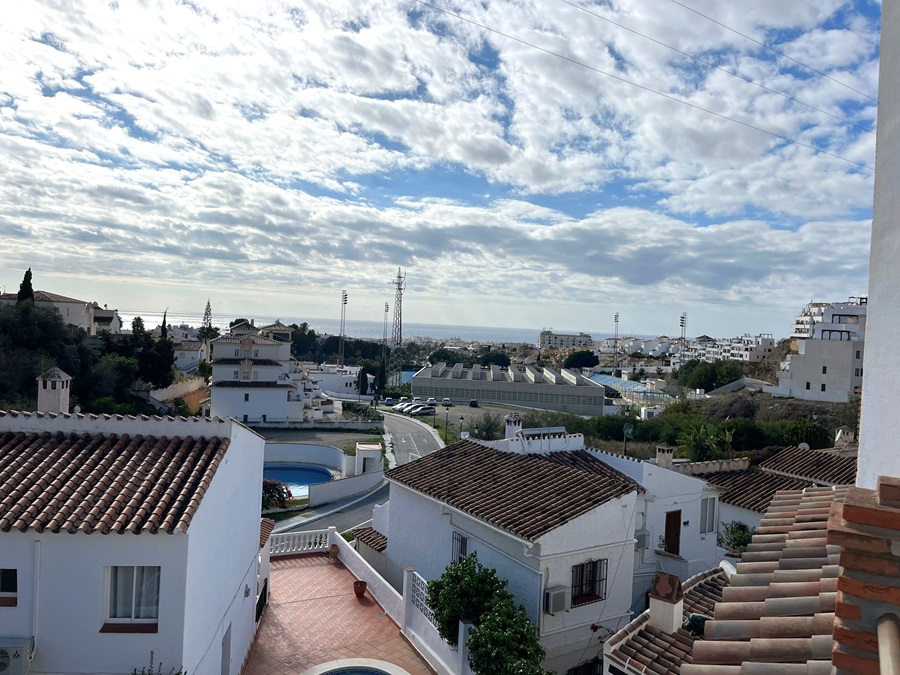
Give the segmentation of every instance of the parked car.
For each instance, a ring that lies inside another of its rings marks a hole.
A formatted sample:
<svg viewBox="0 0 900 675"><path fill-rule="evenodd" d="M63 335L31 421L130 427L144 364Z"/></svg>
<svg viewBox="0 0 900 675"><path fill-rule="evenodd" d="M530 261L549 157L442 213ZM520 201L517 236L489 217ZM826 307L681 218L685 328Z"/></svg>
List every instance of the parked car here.
<svg viewBox="0 0 900 675"><path fill-rule="evenodd" d="M405 412L407 408L411 407L415 405L408 401L406 402L400 403L392 407L393 411L401 412ZM419 404L414 404L417 405Z"/></svg>
<svg viewBox="0 0 900 675"><path fill-rule="evenodd" d="M433 406L429 406L426 404L417 404L408 408L404 412L411 415L418 415L420 410L427 408L433 408Z"/></svg>
<svg viewBox="0 0 900 675"><path fill-rule="evenodd" d="M451 399L447 397L446 397L442 399L442 405L446 407L452 407L453 404Z"/></svg>
<svg viewBox="0 0 900 675"><path fill-rule="evenodd" d="M426 404L431 405L436 405L436 400L434 397L430 397L426 400Z"/></svg>
<svg viewBox="0 0 900 675"><path fill-rule="evenodd" d="M434 406L425 405L415 409L410 413L413 416L425 416L434 415L436 411Z"/></svg>
<svg viewBox="0 0 900 675"><path fill-rule="evenodd" d="M384 405L390 407L394 405L394 402L392 397L388 397L384 399Z"/></svg>
<svg viewBox="0 0 900 675"><path fill-rule="evenodd" d="M409 398L405 396L403 396L399 399L398 404L402 404L410 402Z"/></svg>
<svg viewBox="0 0 900 675"><path fill-rule="evenodd" d="M415 403L421 403L421 397L416 396L412 398L412 402Z"/></svg>
<svg viewBox="0 0 900 675"><path fill-rule="evenodd" d="M469 407L478 408L479 406L478 401L475 399L471 399L469 402Z"/></svg>

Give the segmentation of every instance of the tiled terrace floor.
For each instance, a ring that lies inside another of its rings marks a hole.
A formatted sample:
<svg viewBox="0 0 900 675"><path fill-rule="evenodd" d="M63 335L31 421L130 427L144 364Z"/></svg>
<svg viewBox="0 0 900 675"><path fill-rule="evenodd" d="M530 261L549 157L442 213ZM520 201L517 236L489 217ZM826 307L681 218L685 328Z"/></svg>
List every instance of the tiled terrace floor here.
<svg viewBox="0 0 900 675"><path fill-rule="evenodd" d="M400 634L399 629L368 593L361 599L356 598L352 588L355 577L339 562L331 561L325 553L272 559L269 604L262 618L244 675L265 675L298 674L315 665L343 658L367 658L385 661L404 668L412 675L430 675L430 669Z"/></svg>

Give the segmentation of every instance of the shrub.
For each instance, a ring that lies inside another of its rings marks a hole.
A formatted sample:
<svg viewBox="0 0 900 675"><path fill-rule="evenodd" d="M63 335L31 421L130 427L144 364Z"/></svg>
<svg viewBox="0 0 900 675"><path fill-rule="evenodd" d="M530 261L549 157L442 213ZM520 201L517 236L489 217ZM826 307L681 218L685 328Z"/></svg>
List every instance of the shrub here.
<svg viewBox="0 0 900 675"><path fill-rule="evenodd" d="M511 594L506 589L506 581L499 579L493 569L482 566L477 559L477 553L473 552L461 561L450 563L440 578L428 582L427 603L434 613L439 633L449 644L456 646L458 641L459 622L463 620L478 622L498 596L505 596L511 599Z"/></svg>
<svg viewBox="0 0 900 675"><path fill-rule="evenodd" d="M723 526L721 532L717 533L717 545L728 550L740 553L744 552L751 541L757 529L737 520L726 523L722 523Z"/></svg>
<svg viewBox="0 0 900 675"><path fill-rule="evenodd" d="M161 662L154 667L154 651L150 652L149 668L145 666L139 670L136 668L132 670L132 675L186 675L186 671L181 667L177 671L173 668L167 671L163 671Z"/></svg>
<svg viewBox="0 0 900 675"><path fill-rule="evenodd" d="M265 510L279 508L287 508L289 502L293 497L287 484L279 481L264 479L262 489L262 509Z"/></svg>
<svg viewBox="0 0 900 675"><path fill-rule="evenodd" d="M511 597L507 595L498 597L490 606L487 613L482 616L478 625L473 628L467 641L469 663L476 675L544 675L548 672L539 667L540 662L544 659L545 653L538 640L535 627L530 621L521 605L516 607Z"/></svg>

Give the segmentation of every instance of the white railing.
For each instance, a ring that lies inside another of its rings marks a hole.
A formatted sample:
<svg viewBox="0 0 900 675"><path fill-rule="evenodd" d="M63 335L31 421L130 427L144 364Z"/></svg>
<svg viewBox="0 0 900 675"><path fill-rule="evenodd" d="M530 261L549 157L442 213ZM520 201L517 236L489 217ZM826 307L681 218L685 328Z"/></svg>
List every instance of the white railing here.
<svg viewBox="0 0 900 675"><path fill-rule="evenodd" d="M424 578L416 572L413 571L411 581L411 599L413 604L433 626L437 626L435 615L427 603L427 583Z"/></svg>
<svg viewBox="0 0 900 675"><path fill-rule="evenodd" d="M314 531L285 533L279 534L272 534L270 538L271 546L271 556L276 557L286 555L321 552L327 552L330 546L328 530L316 530Z"/></svg>

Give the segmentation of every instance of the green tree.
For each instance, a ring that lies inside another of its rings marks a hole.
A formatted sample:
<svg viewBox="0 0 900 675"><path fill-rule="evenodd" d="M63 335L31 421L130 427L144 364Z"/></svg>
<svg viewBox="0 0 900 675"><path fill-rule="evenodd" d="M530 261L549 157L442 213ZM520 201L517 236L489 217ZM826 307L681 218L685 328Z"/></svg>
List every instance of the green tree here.
<svg viewBox="0 0 900 675"><path fill-rule="evenodd" d="M732 552L741 553L746 550L751 541L757 529L737 520L726 523L722 523L721 531L717 533L717 545Z"/></svg>
<svg viewBox="0 0 900 675"><path fill-rule="evenodd" d="M196 374L200 377L203 377L208 383L212 373L212 368L210 363L206 360L202 360L198 365L196 370Z"/></svg>
<svg viewBox="0 0 900 675"><path fill-rule="evenodd" d="M428 582L426 601L434 613L439 634L451 645L457 646L459 622L463 620L478 622L497 598L503 596L511 600L512 596L506 589L506 581L499 579L493 569L484 567L477 559L477 553L473 552L458 562L451 562L439 578Z"/></svg>
<svg viewBox="0 0 900 675"><path fill-rule="evenodd" d="M787 444L792 445L798 445L801 443L807 443L811 449L827 448L832 446L832 438L828 429L822 425L804 419L790 422L784 427L784 439Z"/></svg>
<svg viewBox="0 0 900 675"><path fill-rule="evenodd" d="M378 396L383 397L384 395L387 382L385 359L380 359L375 379L375 389Z"/></svg>
<svg viewBox="0 0 900 675"><path fill-rule="evenodd" d="M695 462L712 460L721 457L723 440L717 428L712 424L701 423L685 430L678 436L678 450L684 456Z"/></svg>
<svg viewBox="0 0 900 675"><path fill-rule="evenodd" d="M477 434L473 434L478 438L484 440L496 440L502 438L504 431L504 423L503 419L499 414L493 415L485 411L481 416L474 421L473 428L477 428Z"/></svg>
<svg viewBox="0 0 900 675"><path fill-rule="evenodd" d="M34 294L32 284L32 272L30 266L25 273L17 294L17 299L16 304L20 304L24 302L29 302L34 303Z"/></svg>
<svg viewBox="0 0 900 675"><path fill-rule="evenodd" d="M208 298L205 309L200 329L198 329L198 336L201 341L211 340L219 336L220 332L218 328L214 327L212 324L211 305Z"/></svg>
<svg viewBox="0 0 900 675"><path fill-rule="evenodd" d="M251 322L247 319L242 317L239 317L229 322L229 328L231 328L239 324L246 322L246 323L250 323Z"/></svg>
<svg viewBox="0 0 900 675"><path fill-rule="evenodd" d="M593 352L589 350L576 351L568 355L565 360L563 366L566 368L591 368L599 364L599 357Z"/></svg>
<svg viewBox="0 0 900 675"><path fill-rule="evenodd" d="M316 360L318 341L316 332L304 322L298 325L296 324L291 324L292 354L299 359L309 359Z"/></svg>
<svg viewBox="0 0 900 675"><path fill-rule="evenodd" d="M357 380L357 390L360 395L365 395L368 393L369 385L368 376L367 372L365 368L360 368Z"/></svg>
<svg viewBox="0 0 900 675"><path fill-rule="evenodd" d="M509 356L501 352L491 351L481 357L480 364L484 367L488 367L492 365L496 365L502 368L505 368L509 366L511 362Z"/></svg>
<svg viewBox="0 0 900 675"><path fill-rule="evenodd" d="M494 599L488 610L472 630L466 644L469 654L469 663L476 675L551 675L539 666L546 655L538 640L535 626L528 619L524 607L515 605L511 596L501 596Z"/></svg>

